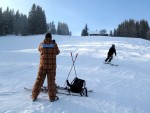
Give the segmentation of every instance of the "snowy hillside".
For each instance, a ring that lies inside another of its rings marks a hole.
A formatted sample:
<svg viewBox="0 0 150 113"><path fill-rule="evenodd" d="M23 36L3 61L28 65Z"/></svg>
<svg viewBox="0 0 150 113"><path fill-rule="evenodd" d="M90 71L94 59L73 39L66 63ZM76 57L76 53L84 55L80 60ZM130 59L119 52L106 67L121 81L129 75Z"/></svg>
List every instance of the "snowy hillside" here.
<svg viewBox="0 0 150 113"><path fill-rule="evenodd" d="M24 90L24 87L32 86L34 84L37 74L39 62L39 53L37 49L40 42L43 41L44 35L39 35L35 36L29 36L25 37L17 36L10 36L0 37L0 113L150 113L150 56L150 42L142 39L130 38L106 37L81 37L59 36L53 36L57 43L61 52L57 58L57 72L56 83L61 86L64 86L66 79L72 65L72 60L69 52L73 52L73 57L78 53L77 61L76 61L75 65L78 77L86 80L86 84L88 89L93 89L93 92L89 93L89 97L83 97L69 96L58 94L60 98L59 100L53 103L49 102L48 95L44 93L40 93L38 100L36 102L32 102L31 97L30 99L31 92ZM117 54L112 61L114 64L118 64L118 66L113 66L102 64L107 55L108 50L112 44L116 45ZM75 75L73 70L69 78L71 82ZM47 85L46 80L44 85Z"/></svg>

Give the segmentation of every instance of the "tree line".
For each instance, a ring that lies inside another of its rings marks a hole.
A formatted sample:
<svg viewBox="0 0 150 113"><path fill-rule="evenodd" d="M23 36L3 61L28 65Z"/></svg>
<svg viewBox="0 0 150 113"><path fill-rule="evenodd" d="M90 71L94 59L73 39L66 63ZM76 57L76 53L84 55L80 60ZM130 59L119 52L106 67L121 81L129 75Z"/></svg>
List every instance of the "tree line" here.
<svg viewBox="0 0 150 113"><path fill-rule="evenodd" d="M67 24L63 22L58 22L58 24L59 25L55 26L54 21L47 23L46 19L45 12L40 6L33 4L30 11L29 12L28 16L19 12L19 10L15 11L10 9L7 7L7 9L3 11L1 7L0 10L0 36L8 35L13 34L17 35L21 35L25 36L26 35L43 34L47 32L51 32L52 34L65 35L72 35ZM114 31L111 30L109 35L111 36L126 37L134 37L146 39L150 40L150 28L148 22L145 20L136 21L133 19L128 19L130 20L126 20L120 24L118 26ZM81 36L87 36L89 35L88 31L88 27L87 24L86 24L84 29L81 32ZM104 29L99 32L102 34L106 34L108 30Z"/></svg>
<svg viewBox="0 0 150 113"><path fill-rule="evenodd" d="M145 20L136 21L132 19L128 19L130 20L125 20L125 21L118 25L117 29L114 29L114 31L113 36L126 37L133 37L146 39L150 40L150 28L148 22Z"/></svg>
<svg viewBox="0 0 150 113"><path fill-rule="evenodd" d="M56 29L54 21L53 21L47 24L47 30L52 34L65 35L72 35L72 34L69 30L69 28L67 24L66 23L58 22L57 29Z"/></svg>
<svg viewBox="0 0 150 113"><path fill-rule="evenodd" d="M149 25L147 21L142 19L143 20L137 21L136 21L133 19L128 19L130 20L126 20L120 24L118 26L115 30L114 28L114 31L111 30L109 34L109 36L120 37L130 37L134 38L134 37L138 38L142 38L145 39L150 40L150 29ZM86 24L81 33L81 36L86 36L90 35L89 33L89 29L87 25L88 24ZM107 34L107 30L105 29L103 29L98 32L101 34Z"/></svg>
<svg viewBox="0 0 150 113"><path fill-rule="evenodd" d="M54 22L47 23L46 19L45 12L40 6L33 4L30 11L29 12L28 16L19 12L19 10L15 11L8 8L10 7L7 7L7 9L3 11L2 12L2 8L0 8L0 36L3 36L12 34L19 35L24 35L22 36L28 35L43 34L47 32L51 32L52 34L65 35L71 35L71 33L67 24L62 22L59 22L56 30Z"/></svg>

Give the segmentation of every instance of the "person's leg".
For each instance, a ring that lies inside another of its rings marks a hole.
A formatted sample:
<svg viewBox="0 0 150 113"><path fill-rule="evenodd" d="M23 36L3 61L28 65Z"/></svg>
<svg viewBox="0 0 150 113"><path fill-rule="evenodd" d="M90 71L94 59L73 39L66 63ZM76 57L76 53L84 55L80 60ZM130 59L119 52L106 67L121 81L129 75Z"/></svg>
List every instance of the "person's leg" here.
<svg viewBox="0 0 150 113"><path fill-rule="evenodd" d="M113 58L113 54L112 57L111 55L108 61L110 63Z"/></svg>
<svg viewBox="0 0 150 113"><path fill-rule="evenodd" d="M105 60L106 64L107 62L110 57L108 54L107 57Z"/></svg>
<svg viewBox="0 0 150 113"><path fill-rule="evenodd" d="M41 88L43 85L46 75L46 70L39 68L39 69L36 81L35 82L32 92L32 97L33 101L36 100L41 90Z"/></svg>
<svg viewBox="0 0 150 113"><path fill-rule="evenodd" d="M48 84L48 93L50 101L54 101L56 96L56 86L55 82L56 70L54 69L50 69L52 70L48 70L47 76Z"/></svg>

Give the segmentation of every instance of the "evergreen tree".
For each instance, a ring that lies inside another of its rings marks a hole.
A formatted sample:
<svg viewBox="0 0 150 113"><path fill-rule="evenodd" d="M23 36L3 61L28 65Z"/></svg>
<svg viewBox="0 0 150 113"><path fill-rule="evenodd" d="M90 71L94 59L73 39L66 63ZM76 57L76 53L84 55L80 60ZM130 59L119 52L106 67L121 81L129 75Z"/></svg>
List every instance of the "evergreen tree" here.
<svg viewBox="0 0 150 113"><path fill-rule="evenodd" d="M28 20L28 33L31 34L36 34L36 6L34 3L29 13Z"/></svg>
<svg viewBox="0 0 150 113"><path fill-rule="evenodd" d="M4 27L3 24L3 15L2 8L0 8L0 36L2 36L4 31L3 28Z"/></svg>
<svg viewBox="0 0 150 113"><path fill-rule="evenodd" d="M62 24L61 22L58 22L57 31L58 36L59 35L63 35L63 31Z"/></svg>
<svg viewBox="0 0 150 113"><path fill-rule="evenodd" d="M109 35L109 36L113 36L113 33L111 29Z"/></svg>
<svg viewBox="0 0 150 113"><path fill-rule="evenodd" d="M129 25L128 30L128 37L136 37L136 28L135 21L132 19L130 19L128 23L129 24L128 27Z"/></svg>
<svg viewBox="0 0 150 113"><path fill-rule="evenodd" d="M47 31L47 23L46 19L45 12L46 11L42 10L42 23L43 23L42 27L43 25L42 29L42 33L48 32Z"/></svg>
<svg viewBox="0 0 150 113"><path fill-rule="evenodd" d="M113 32L114 36L117 36L117 31L118 30L114 29L114 34Z"/></svg>
<svg viewBox="0 0 150 113"><path fill-rule="evenodd" d="M88 27L86 23L84 30L83 28L81 35L82 36L88 36Z"/></svg>
<svg viewBox="0 0 150 113"><path fill-rule="evenodd" d="M69 28L67 24L65 23L58 22L57 30L57 34L62 35L70 35Z"/></svg>
<svg viewBox="0 0 150 113"><path fill-rule="evenodd" d="M135 24L136 28L136 37L139 38L140 36L140 25L138 20Z"/></svg>
<svg viewBox="0 0 150 113"><path fill-rule="evenodd" d="M48 31L52 34L56 34L57 33L54 22L53 21L49 23L48 26Z"/></svg>
<svg viewBox="0 0 150 113"><path fill-rule="evenodd" d="M14 32L14 17L15 13L14 15L14 10L10 10L9 14L10 24L9 29L10 27L10 34L13 34Z"/></svg>
<svg viewBox="0 0 150 113"><path fill-rule="evenodd" d="M43 9L39 6L37 6L36 11L36 15L35 19L36 17L36 22L35 27L36 25L36 32L35 30L36 34L42 34L46 32L47 30L46 25L46 21L45 12L41 10Z"/></svg>
<svg viewBox="0 0 150 113"><path fill-rule="evenodd" d="M147 31L146 39L150 40L150 30Z"/></svg>
<svg viewBox="0 0 150 113"><path fill-rule="evenodd" d="M21 30L21 35L26 36L28 33L28 20L26 15L21 14L20 22L21 24L20 28Z"/></svg>
<svg viewBox="0 0 150 113"><path fill-rule="evenodd" d="M69 35L72 36L72 32L70 30Z"/></svg>
<svg viewBox="0 0 150 113"><path fill-rule="evenodd" d="M69 28L67 24L65 23L63 23L63 25L64 35L70 35L69 32Z"/></svg>
<svg viewBox="0 0 150 113"><path fill-rule="evenodd" d="M20 28L20 15L19 11L17 11L15 16L14 17L14 31L15 35L19 35L21 33Z"/></svg>
<svg viewBox="0 0 150 113"><path fill-rule="evenodd" d="M101 35L106 35L107 34L107 30L105 29L101 29L100 32Z"/></svg>
<svg viewBox="0 0 150 113"><path fill-rule="evenodd" d="M148 30L149 30L149 26L147 21L145 20L141 20L140 23L140 29L139 27L140 33L140 37L146 39L146 35Z"/></svg>
<svg viewBox="0 0 150 113"><path fill-rule="evenodd" d="M34 3L29 13L28 22L28 29L30 34L42 34L46 32L47 30L46 18L45 13L40 6L36 6Z"/></svg>
<svg viewBox="0 0 150 113"><path fill-rule="evenodd" d="M13 32L13 11L9 10L8 6L6 10L6 11L3 12L3 32L4 30L3 34L5 35L14 33Z"/></svg>

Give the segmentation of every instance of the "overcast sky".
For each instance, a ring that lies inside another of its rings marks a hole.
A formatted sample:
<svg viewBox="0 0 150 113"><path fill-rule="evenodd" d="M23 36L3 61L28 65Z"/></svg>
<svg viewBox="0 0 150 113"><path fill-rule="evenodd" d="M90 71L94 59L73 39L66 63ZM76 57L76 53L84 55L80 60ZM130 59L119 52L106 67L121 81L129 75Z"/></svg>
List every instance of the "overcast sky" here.
<svg viewBox="0 0 150 113"><path fill-rule="evenodd" d="M37 5L41 6L43 10L44 10L46 15L47 21L48 22L54 21L54 22L56 26L58 22L64 22L68 24L69 28L72 33L72 35L80 36L81 34L82 29L84 28L86 23L87 23L89 30L92 31L103 29L105 29L109 32L110 30L114 30L114 28L117 28L118 24L122 23L125 19L133 19L138 21L142 19L143 19L147 20L150 25L150 0L0 0L0 7L2 7L3 11L6 10L7 5L10 9L14 9L15 11L19 10L21 14L22 13L28 15L28 14L34 2Z"/></svg>

